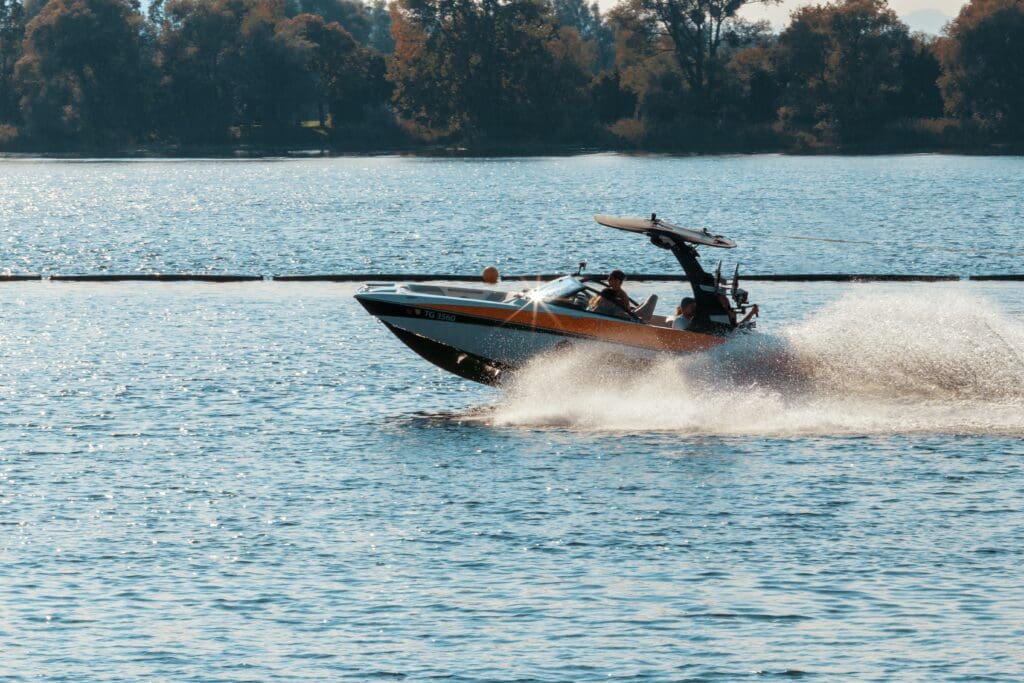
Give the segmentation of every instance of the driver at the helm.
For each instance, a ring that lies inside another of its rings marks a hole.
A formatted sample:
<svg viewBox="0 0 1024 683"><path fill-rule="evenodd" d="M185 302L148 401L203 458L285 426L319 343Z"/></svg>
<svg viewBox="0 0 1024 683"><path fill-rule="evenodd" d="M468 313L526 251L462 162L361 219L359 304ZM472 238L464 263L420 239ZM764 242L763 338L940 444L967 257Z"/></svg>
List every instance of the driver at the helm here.
<svg viewBox="0 0 1024 683"><path fill-rule="evenodd" d="M634 311L628 295L622 287L625 277L625 273L617 269L611 272L607 279L608 287L603 288L599 294L592 297L589 303L588 310L606 315L629 319Z"/></svg>
<svg viewBox="0 0 1024 683"><path fill-rule="evenodd" d="M625 308L619 303L618 298L614 289L610 287L604 287L600 293L592 297L587 308L588 311L610 316L629 320L633 318L630 315L630 307Z"/></svg>
<svg viewBox="0 0 1024 683"><path fill-rule="evenodd" d="M635 306L622 286L625 279L625 273L617 269L608 274L608 287L604 288L598 296L593 297L587 310L628 319L635 319L645 322L649 322L657 301L657 295L652 295L642 304Z"/></svg>
<svg viewBox="0 0 1024 683"><path fill-rule="evenodd" d="M625 279L625 273L617 269L610 272L608 279L608 289L612 290L616 302L629 313L633 310L629 296L622 287Z"/></svg>

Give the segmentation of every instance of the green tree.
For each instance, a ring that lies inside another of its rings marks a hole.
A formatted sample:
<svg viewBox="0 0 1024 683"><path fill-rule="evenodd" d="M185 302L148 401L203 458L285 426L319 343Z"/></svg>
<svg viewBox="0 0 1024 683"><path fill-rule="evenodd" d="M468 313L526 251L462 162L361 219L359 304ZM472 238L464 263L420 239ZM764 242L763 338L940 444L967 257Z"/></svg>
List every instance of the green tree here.
<svg viewBox="0 0 1024 683"><path fill-rule="evenodd" d="M392 30L397 45L389 63L389 77L395 86L394 102L399 112L426 130L428 135L469 139L489 139L577 140L590 134L585 100L592 54L574 29L558 26L548 5L536 0L401 0L392 6Z"/></svg>
<svg viewBox="0 0 1024 683"><path fill-rule="evenodd" d="M288 0L286 7L287 16L294 17L301 14L311 14L321 17L325 23L338 23L343 28L360 44L367 44L374 26L371 9L361 2L346 0Z"/></svg>
<svg viewBox="0 0 1024 683"><path fill-rule="evenodd" d="M694 114L700 117L713 117L720 104L720 90L726 50L742 46L750 25L737 17L737 13L748 4L775 2L779 0L627 0L625 7L637 17L637 22L649 26L649 36L658 41L657 50L671 50L690 94L689 101Z"/></svg>
<svg viewBox="0 0 1024 683"><path fill-rule="evenodd" d="M938 48L944 72L940 80L946 108L952 115L964 118L975 117L993 126L997 132L1020 139L1024 136L1024 3L1020 0L971 0L949 26L948 37L940 41Z"/></svg>
<svg viewBox="0 0 1024 683"><path fill-rule="evenodd" d="M0 124L17 122L20 118L19 105L19 98L16 90L14 77L15 65L21 56L27 18L23 4L18 0L0 0Z"/></svg>
<svg viewBox="0 0 1024 683"><path fill-rule="evenodd" d="M550 0L553 13L558 22L563 26L575 29L583 40L593 44L595 59L592 71L599 72L610 68L614 65L615 51L615 36L613 28L604 21L597 2L587 5L583 0Z"/></svg>
<svg viewBox="0 0 1024 683"><path fill-rule="evenodd" d="M164 8L165 20L157 39L157 63L161 75L157 106L158 129L164 137L184 143L205 145L230 143L234 138L232 132L263 142L276 143L286 141L297 128L298 121L315 109L314 79L308 68L314 47L286 16L283 0L173 0Z"/></svg>
<svg viewBox="0 0 1024 683"><path fill-rule="evenodd" d="M631 117L635 112L637 102L636 93L622 86L619 72L610 70L604 72L595 78L590 85L591 103L595 115L600 122L607 124L613 123L621 119Z"/></svg>
<svg viewBox="0 0 1024 683"><path fill-rule="evenodd" d="M911 35L911 43L901 57L902 87L894 102L896 116L911 118L940 118L943 114L943 99L938 85L942 70L936 50L937 39L928 35L915 33Z"/></svg>
<svg viewBox="0 0 1024 683"><path fill-rule="evenodd" d="M648 146L675 149L706 149L729 143L736 134L735 127L749 118L743 108L749 103L762 98L761 88L762 74L726 68L735 61L735 55L749 47L765 48L772 40L769 26L762 22L748 22L735 17L722 22L718 42L704 77L697 84L688 78L680 62L672 37L667 34L661 19L638 2L619 5L609 13L609 20L616 27L617 43L616 63L622 85L637 94L637 120L625 128L631 138L642 137ZM741 76L743 83L732 82Z"/></svg>
<svg viewBox="0 0 1024 683"><path fill-rule="evenodd" d="M392 90L385 79L383 59L376 53L359 45L351 35L337 22L325 23L321 17L313 15L300 15L292 20L292 29L311 46L306 68L314 77L318 116L322 125L326 124L326 113L330 113L333 126L359 122L364 118L366 109L386 102Z"/></svg>
<svg viewBox="0 0 1024 683"><path fill-rule="evenodd" d="M24 51L15 68L15 78L21 97L20 104L26 127L32 137L52 148L83 147L107 147L130 142L145 126L142 96L142 18L127 0L50 0L27 26L23 45Z"/></svg>
<svg viewBox="0 0 1024 683"><path fill-rule="evenodd" d="M913 54L914 46L907 28L883 0L844 0L834 4L804 7L794 13L791 24L780 35L777 53L778 73L784 89L781 117L786 125L794 129L813 129L819 137L849 143L869 138L883 125L897 116L896 102L904 87L904 62Z"/></svg>
<svg viewBox="0 0 1024 683"><path fill-rule="evenodd" d="M229 75L235 85L237 116L239 123L246 126L251 137L265 142L276 143L285 142L291 133L297 129L299 122L311 112L314 84L308 67L314 47L302 34L293 23L285 18L281 6L270 2L257 2L252 4L241 25Z"/></svg>
<svg viewBox="0 0 1024 683"><path fill-rule="evenodd" d="M156 60L160 76L160 85L155 105L157 113L156 124L160 137L184 143L206 145L230 142L230 127L237 122L234 77L238 38L247 9L245 0L217 0L210 2L195 0L170 0L164 8L164 23L159 32Z"/></svg>

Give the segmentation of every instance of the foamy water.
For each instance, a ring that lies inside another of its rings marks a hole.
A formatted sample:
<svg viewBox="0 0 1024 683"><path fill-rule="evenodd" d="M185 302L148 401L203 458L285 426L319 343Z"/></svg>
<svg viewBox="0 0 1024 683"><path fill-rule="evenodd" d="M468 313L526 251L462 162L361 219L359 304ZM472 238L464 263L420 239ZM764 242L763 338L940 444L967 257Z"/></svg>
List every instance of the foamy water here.
<svg viewBox="0 0 1024 683"><path fill-rule="evenodd" d="M912 295L866 290L845 295L798 323L783 327L773 334L754 333L742 336L707 353L661 360L640 368L584 347L537 359L515 378L498 404L481 417L495 425L568 427L589 430L634 431L665 430L699 434L784 436L789 435L869 434L926 432L1021 435L1024 431L1024 327L988 299L965 293L948 294L931 302Z"/></svg>

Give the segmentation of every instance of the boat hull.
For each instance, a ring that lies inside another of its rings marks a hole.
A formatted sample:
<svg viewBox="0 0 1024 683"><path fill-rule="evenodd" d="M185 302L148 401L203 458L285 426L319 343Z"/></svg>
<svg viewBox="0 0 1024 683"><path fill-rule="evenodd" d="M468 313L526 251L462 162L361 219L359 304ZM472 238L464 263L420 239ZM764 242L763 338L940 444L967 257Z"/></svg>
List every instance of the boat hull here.
<svg viewBox="0 0 1024 683"><path fill-rule="evenodd" d="M425 360L451 373L466 379L490 385L497 385L514 367L502 365L493 359L484 358L407 331L393 325L385 323L389 330L400 340Z"/></svg>
<svg viewBox="0 0 1024 683"><path fill-rule="evenodd" d="M684 353L704 350L723 342L724 338L614 319L585 311L555 307L511 305L498 301L412 293L393 287L359 292L356 297L367 311L382 321L395 336L426 360L460 377L488 384L497 384L531 359L541 354L583 343L638 359L651 358L663 353Z"/></svg>

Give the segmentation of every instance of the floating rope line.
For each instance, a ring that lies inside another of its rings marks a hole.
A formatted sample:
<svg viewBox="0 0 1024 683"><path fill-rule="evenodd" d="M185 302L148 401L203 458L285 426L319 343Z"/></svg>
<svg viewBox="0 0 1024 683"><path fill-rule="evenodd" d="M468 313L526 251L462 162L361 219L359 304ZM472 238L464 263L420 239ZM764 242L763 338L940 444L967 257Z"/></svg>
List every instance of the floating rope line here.
<svg viewBox="0 0 1024 683"><path fill-rule="evenodd" d="M218 282L261 281L265 278L259 275L218 274L154 274L136 273L134 274L97 274L75 275L52 275L48 278L53 281L111 282L124 281L148 281L171 282L189 281Z"/></svg>

